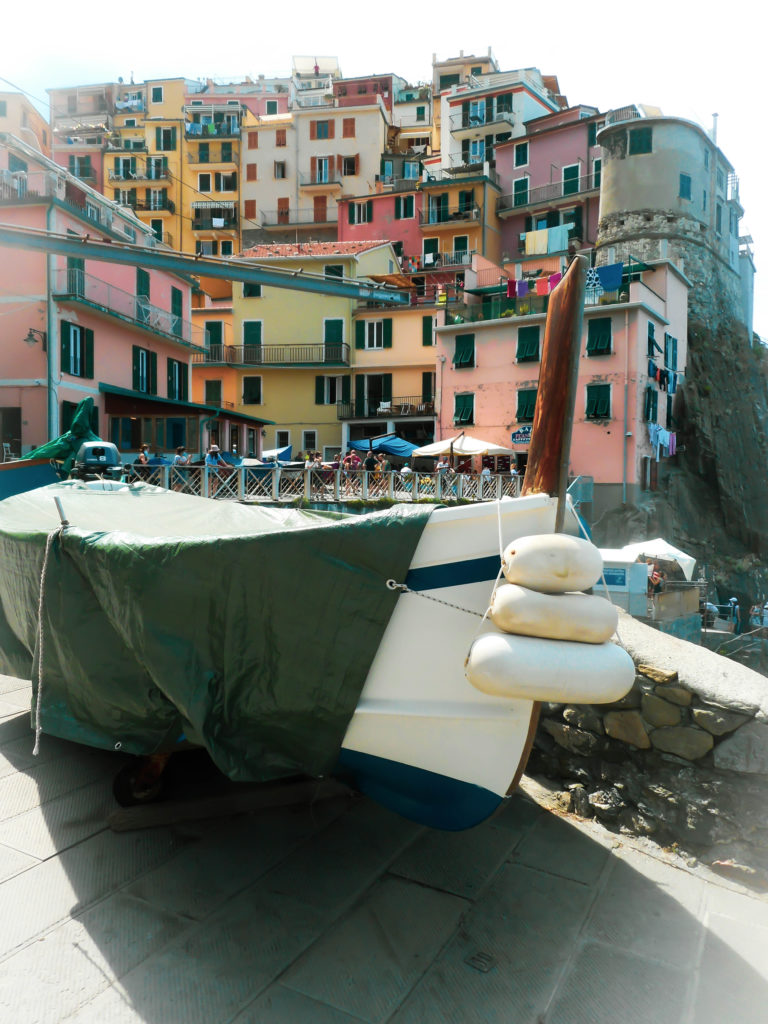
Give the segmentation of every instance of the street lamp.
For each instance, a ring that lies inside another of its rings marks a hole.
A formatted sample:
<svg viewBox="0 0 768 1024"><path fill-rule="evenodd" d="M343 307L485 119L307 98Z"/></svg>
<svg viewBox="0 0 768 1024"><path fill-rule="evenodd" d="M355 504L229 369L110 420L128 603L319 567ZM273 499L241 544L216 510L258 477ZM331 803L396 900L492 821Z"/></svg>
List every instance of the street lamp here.
<svg viewBox="0 0 768 1024"><path fill-rule="evenodd" d="M47 338L46 332L39 329L29 328L27 334L23 340L27 344L31 346L36 344L39 338L45 351Z"/></svg>

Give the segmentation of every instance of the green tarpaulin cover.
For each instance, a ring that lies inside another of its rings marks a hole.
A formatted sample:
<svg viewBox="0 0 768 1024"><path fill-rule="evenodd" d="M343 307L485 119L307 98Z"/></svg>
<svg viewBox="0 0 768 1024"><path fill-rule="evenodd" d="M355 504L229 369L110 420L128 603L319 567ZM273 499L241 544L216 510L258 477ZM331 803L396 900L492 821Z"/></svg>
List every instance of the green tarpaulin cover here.
<svg viewBox="0 0 768 1024"><path fill-rule="evenodd" d="M251 507L165 491L151 486L63 482L5 499L0 506L0 672L37 680L40 645L37 637L40 578L48 536L60 525L53 498L59 496L70 525L51 541L43 594L42 731L98 747L144 754L173 748L184 736L205 746L220 769L236 780L264 780L301 772L317 775L330 771L398 596L384 585L388 577L403 581L431 507L406 505L363 516Z"/></svg>
<svg viewBox="0 0 768 1024"><path fill-rule="evenodd" d="M33 459L46 458L63 461L62 471L65 475L70 472L75 461L77 453L84 442L102 440L91 430L91 425L94 405L93 398L88 397L80 402L75 411L69 429L57 438L49 441L23 456L22 459Z"/></svg>

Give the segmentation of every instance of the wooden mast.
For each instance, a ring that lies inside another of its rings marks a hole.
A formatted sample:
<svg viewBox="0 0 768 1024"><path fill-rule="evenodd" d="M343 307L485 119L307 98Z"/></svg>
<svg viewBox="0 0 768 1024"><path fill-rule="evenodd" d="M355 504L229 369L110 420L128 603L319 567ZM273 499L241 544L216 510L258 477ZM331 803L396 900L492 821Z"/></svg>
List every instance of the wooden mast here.
<svg viewBox="0 0 768 1024"><path fill-rule="evenodd" d="M565 512L565 502L578 368L588 261L585 256L577 255L573 259L565 275L550 296L546 322L540 373L531 440L522 494L545 493L558 496L555 532L562 532Z"/></svg>

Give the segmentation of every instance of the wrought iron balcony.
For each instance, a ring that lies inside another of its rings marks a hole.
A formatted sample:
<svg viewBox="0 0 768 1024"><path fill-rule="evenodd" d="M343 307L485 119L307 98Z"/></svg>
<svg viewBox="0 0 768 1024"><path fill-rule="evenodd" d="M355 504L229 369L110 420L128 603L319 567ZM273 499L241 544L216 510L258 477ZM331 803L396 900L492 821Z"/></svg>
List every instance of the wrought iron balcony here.
<svg viewBox="0 0 768 1024"><path fill-rule="evenodd" d="M284 227L319 224L337 223L338 215L336 207L326 208L325 216L319 220L314 209L309 209L266 211L260 211L261 224L262 228Z"/></svg>
<svg viewBox="0 0 768 1024"><path fill-rule="evenodd" d="M116 151L133 153L138 152L147 152L148 147L145 140L131 137L125 139L113 137L107 140L106 150L111 152Z"/></svg>
<svg viewBox="0 0 768 1024"><path fill-rule="evenodd" d="M168 180L169 176L168 167L148 166L141 164L137 164L134 170L127 169L122 171L113 170L108 170L108 181L111 183L120 183L136 181L159 181Z"/></svg>
<svg viewBox="0 0 768 1024"><path fill-rule="evenodd" d="M207 217L193 218L191 226L193 231L210 230L222 230L235 229L237 226L237 217L236 212L224 217Z"/></svg>
<svg viewBox="0 0 768 1024"><path fill-rule="evenodd" d="M168 213L172 214L175 213L175 203L171 200L166 198L161 200L140 200L138 199L134 202L121 205L129 205L132 209L142 212Z"/></svg>
<svg viewBox="0 0 768 1024"><path fill-rule="evenodd" d="M354 419L398 419L404 417L429 417L434 416L435 412L434 400L425 398L421 396L404 396L385 401L380 399L370 400L342 402L337 403L337 419L341 420Z"/></svg>
<svg viewBox="0 0 768 1024"><path fill-rule="evenodd" d="M185 123L185 138L205 140L227 138L239 138L241 131L240 125L235 123L223 122L215 124L209 123L204 124L192 122Z"/></svg>
<svg viewBox="0 0 768 1024"><path fill-rule="evenodd" d="M513 111L498 110L488 111L481 113L471 113L468 109L450 115L450 131L457 137L468 137L477 133L497 133L511 130L514 124Z"/></svg>
<svg viewBox="0 0 768 1024"><path fill-rule="evenodd" d="M73 302L82 304L182 344L202 349L204 342L204 331L201 327L154 305L144 296L133 294L120 289L78 269L62 268L54 271L53 296L60 302Z"/></svg>
<svg viewBox="0 0 768 1024"><path fill-rule="evenodd" d="M474 204L469 206L449 208L436 207L419 210L419 223L423 227L449 224L453 225L464 222L476 222L481 219L482 209L480 205Z"/></svg>
<svg viewBox="0 0 768 1024"><path fill-rule="evenodd" d="M497 201L497 213L501 215L512 212L518 212L532 206L543 204L551 204L562 199L575 198L591 192L599 192L599 181L597 184L593 174L589 174L567 181L554 182L546 185L530 188L526 192L513 195L501 195Z"/></svg>
<svg viewBox="0 0 768 1024"><path fill-rule="evenodd" d="M313 173L301 172L298 173L299 185L302 187L314 187L323 185L340 187L342 183L342 174L334 167L328 167L324 170L317 170Z"/></svg>
<svg viewBox="0 0 768 1024"><path fill-rule="evenodd" d="M202 352L193 353L193 362L207 364L211 363L248 366L299 366L303 367L320 366L349 366L350 345L343 343L310 343L308 344L263 345L211 345Z"/></svg>

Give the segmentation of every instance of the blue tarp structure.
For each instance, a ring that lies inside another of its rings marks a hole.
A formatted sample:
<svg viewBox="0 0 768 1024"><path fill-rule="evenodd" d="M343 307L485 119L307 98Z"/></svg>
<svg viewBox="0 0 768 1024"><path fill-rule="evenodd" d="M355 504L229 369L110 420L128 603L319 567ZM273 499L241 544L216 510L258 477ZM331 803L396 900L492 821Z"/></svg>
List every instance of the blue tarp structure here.
<svg viewBox="0 0 768 1024"><path fill-rule="evenodd" d="M363 439L350 442L347 451L355 450L359 452L366 452L370 449L375 452L381 451L392 456L402 458L410 458L413 452L418 446L392 434L372 439Z"/></svg>
<svg viewBox="0 0 768 1024"><path fill-rule="evenodd" d="M278 448L262 452L260 457L262 461L273 459L279 462L289 462L292 458L292 445L289 445L283 448Z"/></svg>

